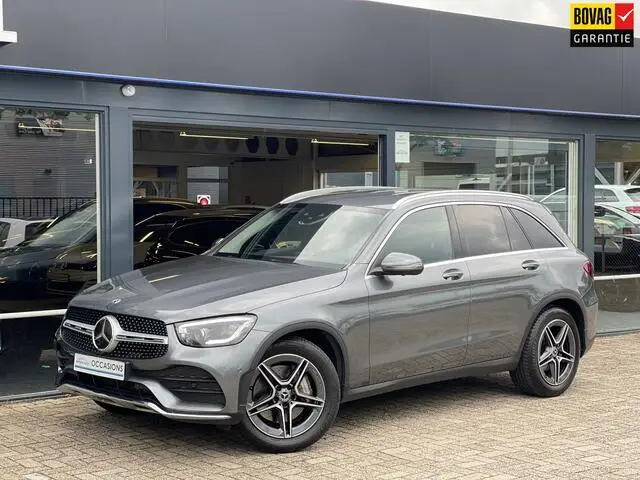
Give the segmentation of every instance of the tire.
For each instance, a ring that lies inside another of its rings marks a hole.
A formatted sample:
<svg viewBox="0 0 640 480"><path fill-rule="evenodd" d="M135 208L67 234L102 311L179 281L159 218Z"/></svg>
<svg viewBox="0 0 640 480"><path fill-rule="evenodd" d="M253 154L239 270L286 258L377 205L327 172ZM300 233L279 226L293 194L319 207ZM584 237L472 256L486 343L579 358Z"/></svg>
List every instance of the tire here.
<svg viewBox="0 0 640 480"><path fill-rule="evenodd" d="M511 378L515 385L525 394L541 397L553 397L558 396L565 392L571 385L577 372L580 360L581 344L580 335L575 321L571 315L563 309L554 307L542 312L535 321L525 342L518 365L515 370L510 371ZM573 357L573 362L568 361ZM564 339L562 334L566 332Z"/></svg>
<svg viewBox="0 0 640 480"><path fill-rule="evenodd" d="M108 412L112 414L123 416L131 415L137 412L135 410L129 409L122 407L99 401L95 400L94 401L96 404Z"/></svg>
<svg viewBox="0 0 640 480"><path fill-rule="evenodd" d="M273 453L286 453L302 450L317 442L329 429L337 416L341 399L340 381L336 369L327 354L315 344L301 338L292 338L277 343L267 351L260 364L252 373L246 395L246 405L243 409L240 425L244 437L257 448L263 451ZM284 423L283 420L290 411L293 421ZM299 406L299 402L303 402L314 407ZM287 425L286 430L282 428L283 423ZM301 378L298 373L304 369ZM318 399L324 399L321 405Z"/></svg>

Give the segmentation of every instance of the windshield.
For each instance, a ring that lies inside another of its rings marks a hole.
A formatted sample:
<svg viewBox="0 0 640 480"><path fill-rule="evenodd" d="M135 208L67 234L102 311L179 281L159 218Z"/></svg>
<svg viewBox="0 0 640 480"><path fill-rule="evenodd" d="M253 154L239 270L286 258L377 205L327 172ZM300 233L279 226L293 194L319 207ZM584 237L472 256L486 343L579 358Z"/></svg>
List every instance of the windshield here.
<svg viewBox="0 0 640 480"><path fill-rule="evenodd" d="M41 247L51 247L51 248L72 246L82 242L88 242L95 241L96 229L96 206L93 201L82 206L70 213L52 222L48 227L32 238L21 243L20 246Z"/></svg>
<svg viewBox="0 0 640 480"><path fill-rule="evenodd" d="M293 204L289 205L278 205L243 226L232 236L211 251L211 255L307 265L342 268L350 263L368 238L379 224L385 212L379 209L325 204Z"/></svg>

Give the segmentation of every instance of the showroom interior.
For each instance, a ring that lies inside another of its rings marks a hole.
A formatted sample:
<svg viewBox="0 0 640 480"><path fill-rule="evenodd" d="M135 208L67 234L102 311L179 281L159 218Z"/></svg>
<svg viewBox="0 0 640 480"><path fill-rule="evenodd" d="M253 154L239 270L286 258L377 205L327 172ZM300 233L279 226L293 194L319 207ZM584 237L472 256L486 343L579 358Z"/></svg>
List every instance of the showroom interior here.
<svg viewBox="0 0 640 480"><path fill-rule="evenodd" d="M485 189L524 194L548 206L576 244L593 259L600 302L599 333L603 335L640 329L640 146L637 83L640 78L640 55L631 48L619 55L611 49L563 49L569 39L566 30L365 2L337 1L326 4L277 0L268 8L259 0L198 4L198 9L186 10L171 2L113 0L90 5L67 0L41 5L36 19L27 1L4 0L5 27L17 31L17 42L0 47L0 400L51 395L56 367L52 340L70 298L88 285L148 264L202 251L226 232L289 194L302 190L333 186L393 186L422 189ZM70 11L91 28L80 43L75 36L58 35ZM129 12L118 31L91 19L122 18L121 11ZM269 21L245 26L246 17L260 11ZM290 42L291 25L305 25ZM154 232L166 235L162 253ZM593 64L602 64L602 75L593 75ZM348 35L338 23L350 18ZM209 213L192 212L205 204Z"/></svg>

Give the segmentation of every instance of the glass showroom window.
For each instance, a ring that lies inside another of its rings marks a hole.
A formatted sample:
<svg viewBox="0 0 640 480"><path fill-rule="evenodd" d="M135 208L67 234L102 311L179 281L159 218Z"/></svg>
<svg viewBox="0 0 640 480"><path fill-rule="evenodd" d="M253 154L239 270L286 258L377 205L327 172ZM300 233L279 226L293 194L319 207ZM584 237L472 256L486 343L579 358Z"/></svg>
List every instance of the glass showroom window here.
<svg viewBox="0 0 640 480"><path fill-rule="evenodd" d="M640 141L598 140L596 146L595 191L594 206L594 260L598 293L600 300L599 330L605 332L619 331L640 328Z"/></svg>
<svg viewBox="0 0 640 480"><path fill-rule="evenodd" d="M491 190L523 194L542 202L549 207L571 237L575 240L578 234L577 201L577 142L570 141L530 138L463 136L445 134L398 134L396 138L396 186L433 190L449 189L456 190Z"/></svg>
<svg viewBox="0 0 640 480"><path fill-rule="evenodd" d="M97 114L30 108L0 107L0 222L2 233L0 244L0 396L50 390L55 372L53 337L69 300L86 285L96 282L98 266L96 180L98 149Z"/></svg>

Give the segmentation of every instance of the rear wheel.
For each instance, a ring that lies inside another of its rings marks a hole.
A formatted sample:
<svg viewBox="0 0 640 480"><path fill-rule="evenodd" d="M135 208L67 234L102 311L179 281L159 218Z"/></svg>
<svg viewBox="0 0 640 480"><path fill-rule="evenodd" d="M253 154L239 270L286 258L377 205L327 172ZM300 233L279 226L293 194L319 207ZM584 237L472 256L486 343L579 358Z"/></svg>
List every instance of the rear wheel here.
<svg viewBox="0 0 640 480"><path fill-rule="evenodd" d="M552 308L540 314L533 326L524 346L519 363L516 369L510 372L512 380L521 391L528 394L543 397L551 397L560 395L569 388L577 372L581 352L580 336L574 319L566 310L558 308Z"/></svg>
<svg viewBox="0 0 640 480"><path fill-rule="evenodd" d="M241 427L246 438L261 450L277 453L292 452L306 448L320 439L334 422L339 408L341 394L339 377L333 364L327 355L316 345L304 339L295 338L279 342L269 349L252 376L241 423Z"/></svg>

